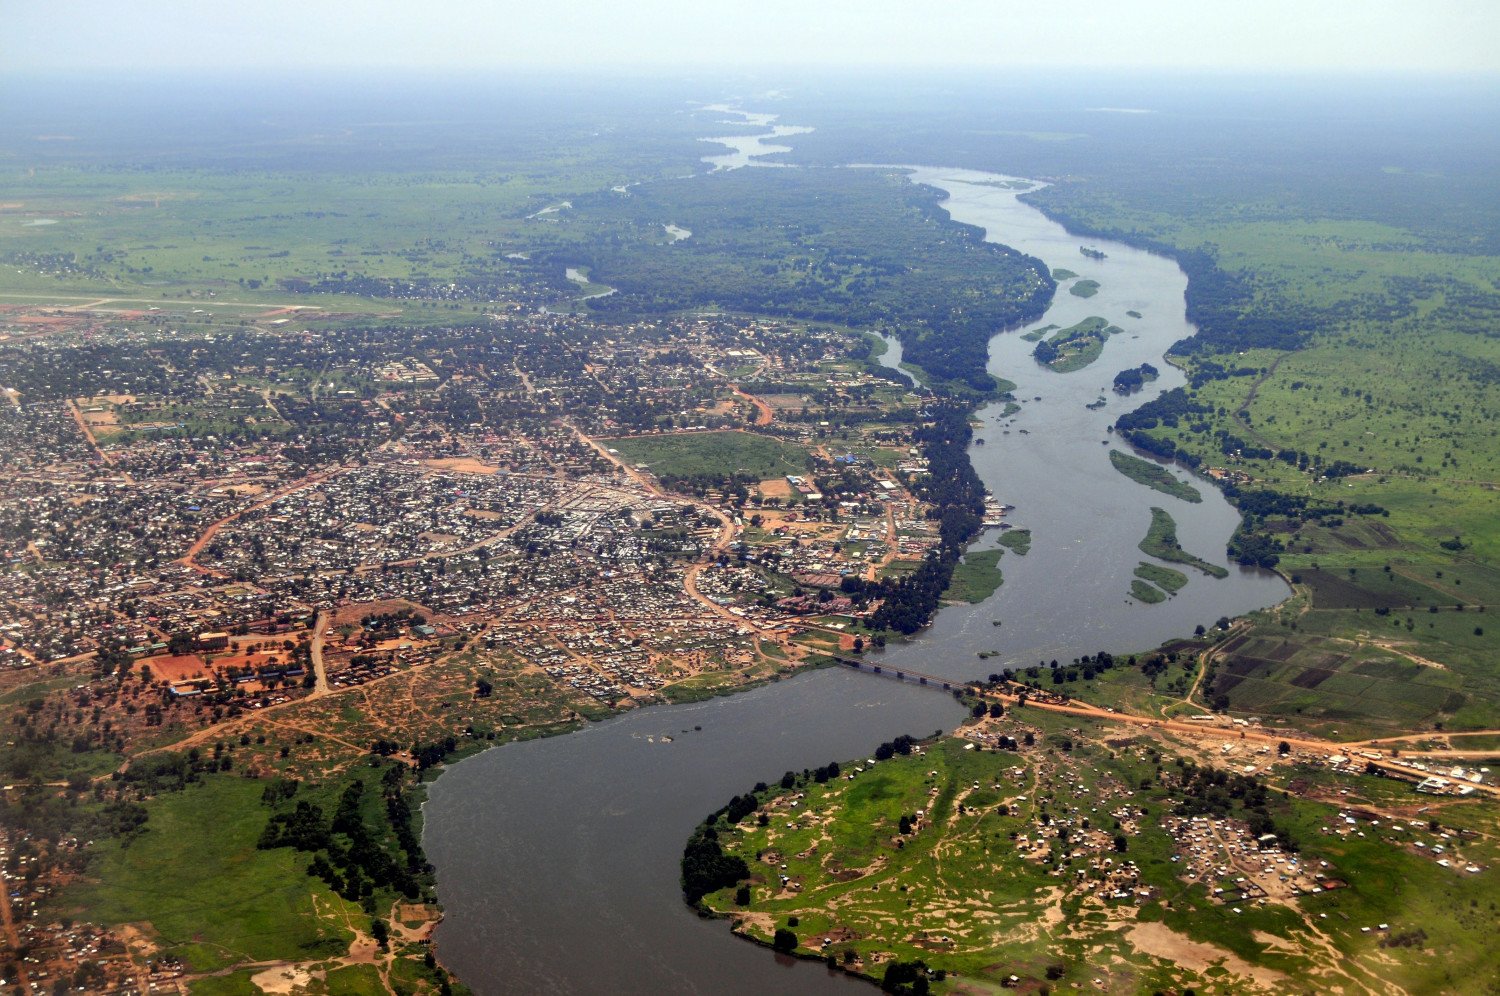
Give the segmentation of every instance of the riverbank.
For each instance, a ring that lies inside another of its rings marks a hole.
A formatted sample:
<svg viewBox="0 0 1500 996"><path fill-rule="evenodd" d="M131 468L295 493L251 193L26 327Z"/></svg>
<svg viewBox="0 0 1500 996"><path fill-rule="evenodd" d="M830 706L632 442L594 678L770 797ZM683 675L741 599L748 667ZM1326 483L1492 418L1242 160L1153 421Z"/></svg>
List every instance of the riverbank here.
<svg viewBox="0 0 1500 996"><path fill-rule="evenodd" d="M1492 896L1494 886L1478 877L1497 850L1482 837L1453 831L1455 826L1494 819L1475 803L1447 809L1430 824L1428 800L1382 778L1326 769L1327 746L1293 737L1273 749L1278 734L1257 729L1248 745L1234 727L1184 724L1170 737L1103 712L1024 702L980 691L971 717L952 736L887 743L873 752L759 785L713 813L694 832L695 841L711 840L723 875L699 900L706 913L731 922L733 935L858 975L889 990L903 980L940 992L999 987L1094 986L1112 991L1173 990L1229 985L1236 991L1274 993L1299 984L1428 991L1446 973L1433 952L1470 964L1488 921L1453 914ZM1466 856L1435 861L1422 838L1440 835ZM1419 944L1387 944L1417 922L1424 924ZM699 854L684 853L683 880L703 867ZM1447 870L1468 861L1466 877Z"/></svg>

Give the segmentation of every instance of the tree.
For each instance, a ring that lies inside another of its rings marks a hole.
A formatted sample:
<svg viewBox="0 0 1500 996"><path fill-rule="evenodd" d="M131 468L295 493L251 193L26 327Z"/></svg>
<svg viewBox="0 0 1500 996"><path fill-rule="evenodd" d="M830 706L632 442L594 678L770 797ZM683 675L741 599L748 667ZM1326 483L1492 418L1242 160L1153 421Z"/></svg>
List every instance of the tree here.
<svg viewBox="0 0 1500 996"><path fill-rule="evenodd" d="M1278 754L1283 757L1289 754L1291 750L1290 743L1283 741L1278 744Z"/></svg>
<svg viewBox="0 0 1500 996"><path fill-rule="evenodd" d="M920 961L907 962L893 961L887 965L881 984L882 991L897 996L926 996L930 989L926 965Z"/></svg>
<svg viewBox="0 0 1500 996"><path fill-rule="evenodd" d="M795 950L798 945L798 938L794 932L786 928L778 928L775 932L772 945L774 950L781 953L789 953Z"/></svg>
<svg viewBox="0 0 1500 996"><path fill-rule="evenodd" d="M1116 852L1125 853L1128 849L1128 839L1123 833L1115 835L1113 845Z"/></svg>
<svg viewBox="0 0 1500 996"><path fill-rule="evenodd" d="M690 838L682 859L682 884L685 900L691 904L697 904L704 895L735 884L749 877L749 868L741 858L724 854L713 828L703 827Z"/></svg>

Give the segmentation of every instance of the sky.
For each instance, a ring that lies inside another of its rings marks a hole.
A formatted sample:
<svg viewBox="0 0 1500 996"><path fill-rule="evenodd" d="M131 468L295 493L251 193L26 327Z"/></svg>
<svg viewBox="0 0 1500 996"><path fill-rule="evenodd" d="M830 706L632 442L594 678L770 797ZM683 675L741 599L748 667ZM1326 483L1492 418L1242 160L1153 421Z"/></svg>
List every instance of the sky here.
<svg viewBox="0 0 1500 996"><path fill-rule="evenodd" d="M736 0L165 0L3 0L0 70L16 72L105 70L139 73L193 69L255 70L281 74L357 69L442 70L651 71L768 68L1122 69L1292 73L1367 72L1490 74L1500 72L1500 4L1489 0L1112 0Z"/></svg>

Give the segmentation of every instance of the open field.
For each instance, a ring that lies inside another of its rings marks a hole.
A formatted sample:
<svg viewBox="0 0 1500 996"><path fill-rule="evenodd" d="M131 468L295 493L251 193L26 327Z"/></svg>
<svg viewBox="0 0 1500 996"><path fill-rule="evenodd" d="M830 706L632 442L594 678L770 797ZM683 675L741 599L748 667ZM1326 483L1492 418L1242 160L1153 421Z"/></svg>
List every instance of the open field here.
<svg viewBox="0 0 1500 996"><path fill-rule="evenodd" d="M276 959L296 950L308 959L341 955L353 937L340 923L346 904L304 871L305 858L291 850L257 851L254 843L265 827L267 811L261 803L262 783L228 777L213 779L161 799L153 806L149 829L127 843L110 843L91 872L94 884L68 893L66 903L75 915L99 918L112 923L150 922L165 953L180 958L195 971L206 972L244 960Z"/></svg>
<svg viewBox="0 0 1500 996"><path fill-rule="evenodd" d="M769 437L738 431L703 432L621 438L607 441L628 463L646 466L659 478L726 477L747 475L759 480L779 475L801 475L807 472L807 452L804 448Z"/></svg>
<svg viewBox="0 0 1500 996"><path fill-rule="evenodd" d="M1376 736L1399 732L1494 728L1500 671L1495 667L1482 622L1485 616L1467 612L1425 610L1381 613L1363 609L1314 609L1258 615L1245 638L1230 641L1205 689L1226 698L1229 709L1238 714L1282 717L1315 732Z"/></svg>

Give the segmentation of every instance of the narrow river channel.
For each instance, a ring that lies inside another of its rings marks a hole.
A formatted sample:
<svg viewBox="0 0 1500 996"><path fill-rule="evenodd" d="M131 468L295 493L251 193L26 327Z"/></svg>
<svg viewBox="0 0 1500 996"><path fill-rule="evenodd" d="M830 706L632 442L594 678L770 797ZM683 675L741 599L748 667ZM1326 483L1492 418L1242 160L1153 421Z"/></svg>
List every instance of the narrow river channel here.
<svg viewBox="0 0 1500 996"><path fill-rule="evenodd" d="M946 694L847 671L817 671L739 695L698 704L647 709L563 737L497 748L452 766L431 787L423 837L447 915L436 936L444 962L478 993L731 993L871 991L816 964L794 963L735 938L722 921L699 921L680 901L677 863L687 836L698 820L759 780L774 781L782 772L860 756L898 733L926 734L956 725L963 712ZM1191 505L1134 483L1114 470L1107 458L1113 419L1183 380L1161 357L1173 342L1193 332L1183 316L1186 279L1174 262L1114 243L1088 242L1106 258L1085 257L1076 238L1019 199L1005 176L915 167L911 179L942 190L954 219L985 228L987 237L1099 282L1098 294L1082 299L1063 286L1039 327L1098 315L1121 327L1092 366L1062 375L1036 365L1019 330L992 339L989 370L1016 383L1020 411L1007 418L1000 403L984 409L971 456L988 488L1015 509L1008 520L1033 532L1030 554L1003 556L1004 585L982 605L946 608L917 640L884 650L884 661L959 678L1088 653L1146 649L1219 619L1277 603L1288 593L1277 575L1230 566L1223 552L1238 516L1213 487L1199 483L1205 501ZM1127 598L1153 504L1172 512L1183 548L1231 570L1223 580L1193 572L1184 591L1156 606ZM1163 374L1144 391L1124 399L1108 390L1115 372L1146 361ZM894 348L881 361L894 366L902 354Z"/></svg>

